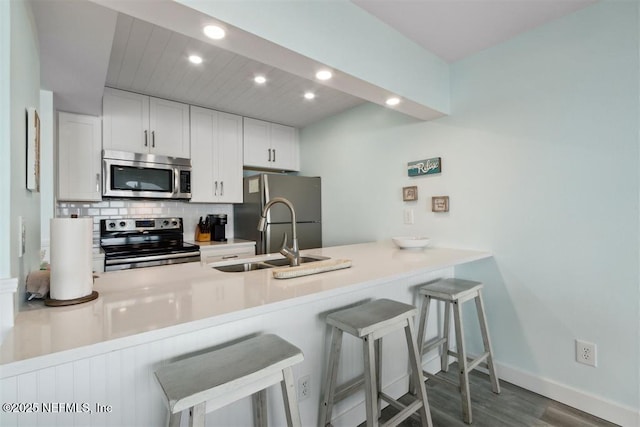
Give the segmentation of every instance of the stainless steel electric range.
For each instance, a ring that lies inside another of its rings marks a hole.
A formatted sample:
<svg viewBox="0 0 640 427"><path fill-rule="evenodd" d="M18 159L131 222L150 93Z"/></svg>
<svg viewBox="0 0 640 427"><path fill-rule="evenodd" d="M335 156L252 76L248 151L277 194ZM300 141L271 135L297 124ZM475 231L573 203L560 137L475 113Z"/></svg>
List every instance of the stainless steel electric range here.
<svg viewBox="0 0 640 427"><path fill-rule="evenodd" d="M135 268L199 261L200 257L199 246L183 241L183 223L182 218L158 218L136 219L121 218L123 219L100 219L100 244L105 254L105 271L110 271Z"/></svg>

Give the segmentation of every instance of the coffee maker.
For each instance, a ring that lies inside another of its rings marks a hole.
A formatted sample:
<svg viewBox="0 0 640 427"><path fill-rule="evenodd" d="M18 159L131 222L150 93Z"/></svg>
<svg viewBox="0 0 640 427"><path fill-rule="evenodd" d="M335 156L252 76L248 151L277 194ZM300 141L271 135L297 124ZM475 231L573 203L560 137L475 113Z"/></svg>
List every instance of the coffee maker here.
<svg viewBox="0 0 640 427"><path fill-rule="evenodd" d="M209 216L209 223L211 227L211 241L223 242L227 241L225 235L227 220L227 214L214 214Z"/></svg>

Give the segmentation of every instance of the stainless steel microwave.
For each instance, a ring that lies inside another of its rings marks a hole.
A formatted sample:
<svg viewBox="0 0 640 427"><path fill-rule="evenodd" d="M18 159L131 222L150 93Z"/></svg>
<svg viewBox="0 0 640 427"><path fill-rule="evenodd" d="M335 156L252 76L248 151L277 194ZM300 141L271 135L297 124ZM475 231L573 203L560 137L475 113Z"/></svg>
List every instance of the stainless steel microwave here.
<svg viewBox="0 0 640 427"><path fill-rule="evenodd" d="M155 198L168 199L191 199L191 163L190 159L108 150L103 150L103 196L108 197Z"/></svg>

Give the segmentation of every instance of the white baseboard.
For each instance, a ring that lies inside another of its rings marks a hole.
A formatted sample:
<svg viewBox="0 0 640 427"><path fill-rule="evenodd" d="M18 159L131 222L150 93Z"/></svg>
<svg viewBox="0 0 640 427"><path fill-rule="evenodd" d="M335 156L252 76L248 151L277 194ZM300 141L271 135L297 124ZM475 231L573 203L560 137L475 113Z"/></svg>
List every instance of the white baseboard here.
<svg viewBox="0 0 640 427"><path fill-rule="evenodd" d="M635 427L640 426L640 411L636 408L627 407L591 394L544 377L540 377L502 363L496 362L499 378L508 382L595 416L624 427Z"/></svg>

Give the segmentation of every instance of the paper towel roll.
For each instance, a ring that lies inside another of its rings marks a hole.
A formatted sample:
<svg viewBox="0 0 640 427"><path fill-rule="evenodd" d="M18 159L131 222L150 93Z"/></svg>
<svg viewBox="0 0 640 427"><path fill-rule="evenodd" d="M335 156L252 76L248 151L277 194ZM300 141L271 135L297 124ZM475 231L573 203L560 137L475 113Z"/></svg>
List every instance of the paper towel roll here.
<svg viewBox="0 0 640 427"><path fill-rule="evenodd" d="M50 263L51 267L50 288L50 298L54 300L69 300L84 297L90 295L93 289L92 262L92 246L93 220L89 218L53 218L50 222L50 242L51 248Z"/></svg>

